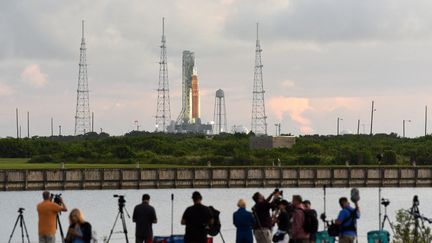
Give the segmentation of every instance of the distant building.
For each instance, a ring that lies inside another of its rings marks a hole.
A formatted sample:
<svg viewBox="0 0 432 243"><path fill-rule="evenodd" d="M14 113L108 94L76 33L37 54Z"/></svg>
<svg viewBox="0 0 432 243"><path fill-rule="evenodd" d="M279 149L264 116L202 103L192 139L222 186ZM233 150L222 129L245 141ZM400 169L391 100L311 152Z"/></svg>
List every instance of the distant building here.
<svg viewBox="0 0 432 243"><path fill-rule="evenodd" d="M293 136L279 136L275 137L269 136L251 136L250 139L250 148L253 149L261 149L282 148L292 148L293 146L296 142L296 138Z"/></svg>

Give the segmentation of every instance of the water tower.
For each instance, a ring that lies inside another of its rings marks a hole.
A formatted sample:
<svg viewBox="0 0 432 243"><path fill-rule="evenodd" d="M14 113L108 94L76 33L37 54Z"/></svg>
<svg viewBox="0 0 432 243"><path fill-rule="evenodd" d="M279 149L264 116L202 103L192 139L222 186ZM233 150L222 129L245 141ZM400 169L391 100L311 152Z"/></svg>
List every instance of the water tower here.
<svg viewBox="0 0 432 243"><path fill-rule="evenodd" d="M214 115L214 121L215 123L213 129L214 134L218 134L224 132L229 132L227 131L226 112L225 99L224 95L224 91L220 89L219 88L216 92L215 98Z"/></svg>

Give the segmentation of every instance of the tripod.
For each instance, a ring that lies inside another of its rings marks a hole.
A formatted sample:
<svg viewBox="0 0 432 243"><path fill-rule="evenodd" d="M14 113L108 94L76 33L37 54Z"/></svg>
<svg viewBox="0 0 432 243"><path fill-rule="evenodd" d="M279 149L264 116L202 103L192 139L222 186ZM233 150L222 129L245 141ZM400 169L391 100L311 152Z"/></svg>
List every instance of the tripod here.
<svg viewBox="0 0 432 243"><path fill-rule="evenodd" d="M9 243L11 242L13 236L19 221L19 224L21 229L21 233L22 243L26 242L25 241L24 232L25 232L27 240L28 243L30 243L30 241L27 229L24 218L23 214L24 208L19 208L18 211L19 214L14 225L13 229L8 242Z"/></svg>
<svg viewBox="0 0 432 243"><path fill-rule="evenodd" d="M110 234L106 242L107 243L109 243L110 240L117 222L119 218L119 216L122 222L123 232L125 236L126 242L127 243L129 243L128 237L128 233L126 224L124 212L126 212L127 215L130 219L130 216L125 207L125 202L123 197L123 201L121 197L120 196L119 203L119 211L114 222L114 224L110 232Z"/></svg>
<svg viewBox="0 0 432 243"><path fill-rule="evenodd" d="M387 208L389 204L383 204L384 206L384 217L381 225L381 229L384 229L386 221L387 223L388 221L388 223L394 235L395 233L393 223L392 223L387 214Z"/></svg>
<svg viewBox="0 0 432 243"><path fill-rule="evenodd" d="M60 230L61 239L62 243L65 243L65 239L64 234L61 223L60 219L59 214L57 214L56 219L58 226L59 232Z"/></svg>

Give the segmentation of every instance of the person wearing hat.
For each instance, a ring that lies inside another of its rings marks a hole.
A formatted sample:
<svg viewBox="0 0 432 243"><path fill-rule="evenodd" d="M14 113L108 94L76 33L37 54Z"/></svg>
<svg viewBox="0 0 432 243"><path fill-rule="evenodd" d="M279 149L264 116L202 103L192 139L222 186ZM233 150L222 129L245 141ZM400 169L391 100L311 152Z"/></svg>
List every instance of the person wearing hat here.
<svg viewBox="0 0 432 243"><path fill-rule="evenodd" d="M198 191L194 191L192 195L192 199L194 204L186 209L182 217L181 224L186 226L185 232L184 243L207 243L207 230L208 226L212 224L212 216L210 211L208 207L204 206L202 203L202 196Z"/></svg>
<svg viewBox="0 0 432 243"><path fill-rule="evenodd" d="M282 243L288 243L289 241L289 236L288 232L290 227L290 216L287 210L289 206L289 202L285 200L282 200L278 202L278 213L276 218L276 222L278 227L277 231L273 237L273 242Z"/></svg>
<svg viewBox="0 0 432 243"><path fill-rule="evenodd" d="M253 236L252 229L255 223L255 221L254 217L252 213L246 210L246 203L244 199L240 199L237 204L238 208L239 208L233 215L233 224L235 225L236 229L236 243L253 243Z"/></svg>

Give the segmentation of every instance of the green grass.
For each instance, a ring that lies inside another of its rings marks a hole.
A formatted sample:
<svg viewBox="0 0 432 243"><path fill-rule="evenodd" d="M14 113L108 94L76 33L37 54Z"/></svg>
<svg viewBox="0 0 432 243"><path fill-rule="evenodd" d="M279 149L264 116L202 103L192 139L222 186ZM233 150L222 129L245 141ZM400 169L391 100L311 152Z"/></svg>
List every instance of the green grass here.
<svg viewBox="0 0 432 243"><path fill-rule="evenodd" d="M60 163L28 163L29 159L25 158L0 158L0 169L60 169ZM65 163L65 169L75 169L98 168L103 168L107 169L114 168L127 168L131 169L136 168L136 164L97 163L93 164L79 163ZM165 164L146 164L140 163L140 168L186 168L191 167L195 168L204 167L208 166L189 166L185 165ZM310 167L339 167L344 168L344 165L302 165L301 167L307 168ZM359 167L379 167L379 165L353 165L352 168ZM406 167L406 165L384 165L380 167ZM243 166L233 166L236 167L251 167L250 166ZM228 167L226 166L211 166L214 167ZM298 167L294 165L292 165L287 167ZM255 165L252 167L260 167Z"/></svg>
<svg viewBox="0 0 432 243"><path fill-rule="evenodd" d="M0 169L56 169L60 168L60 163L28 163L29 159L23 158L0 158ZM65 163L65 169L73 169L80 168L78 169L93 168L136 168L136 164L105 164L99 163L95 164L75 163ZM140 168L158 168L187 167L185 166L180 166L164 164L140 164Z"/></svg>

